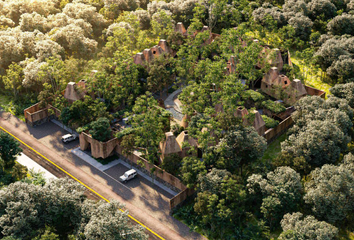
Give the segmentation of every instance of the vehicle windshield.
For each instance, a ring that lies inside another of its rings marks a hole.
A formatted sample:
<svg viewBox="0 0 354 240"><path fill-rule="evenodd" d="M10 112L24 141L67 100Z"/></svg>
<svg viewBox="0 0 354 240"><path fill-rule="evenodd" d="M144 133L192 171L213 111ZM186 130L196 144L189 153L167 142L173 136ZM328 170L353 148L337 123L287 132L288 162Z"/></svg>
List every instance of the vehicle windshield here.
<svg viewBox="0 0 354 240"><path fill-rule="evenodd" d="M126 173L124 173L124 176L126 177L130 176Z"/></svg>

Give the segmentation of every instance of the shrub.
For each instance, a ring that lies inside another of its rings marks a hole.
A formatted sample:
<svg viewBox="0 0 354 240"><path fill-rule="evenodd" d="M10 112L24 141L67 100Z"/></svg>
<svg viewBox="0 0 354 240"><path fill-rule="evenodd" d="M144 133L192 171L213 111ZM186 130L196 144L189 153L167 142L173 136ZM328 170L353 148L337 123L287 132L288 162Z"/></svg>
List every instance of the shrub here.
<svg viewBox="0 0 354 240"><path fill-rule="evenodd" d="M265 122L267 128L272 128L276 127L279 123L280 122L276 120L265 115L262 115L262 117Z"/></svg>
<svg viewBox="0 0 354 240"><path fill-rule="evenodd" d="M119 139L122 139L124 136L129 135L135 132L135 129L133 128L127 128L123 130L118 132L119 133L116 133L115 137Z"/></svg>
<svg viewBox="0 0 354 240"><path fill-rule="evenodd" d="M90 124L91 129L89 132L92 136L92 138L97 140L103 142L107 140L111 137L111 130L109 120L106 118L99 118L99 119L95 121Z"/></svg>
<svg viewBox="0 0 354 240"><path fill-rule="evenodd" d="M248 90L246 91L245 92L245 98L248 98L254 101L255 102L263 101L265 97L260 93L256 91L252 90Z"/></svg>
<svg viewBox="0 0 354 240"><path fill-rule="evenodd" d="M266 100L268 101L263 101L262 104L265 109L267 109L276 114L280 113L286 110L285 106L278 102L277 102L270 100Z"/></svg>

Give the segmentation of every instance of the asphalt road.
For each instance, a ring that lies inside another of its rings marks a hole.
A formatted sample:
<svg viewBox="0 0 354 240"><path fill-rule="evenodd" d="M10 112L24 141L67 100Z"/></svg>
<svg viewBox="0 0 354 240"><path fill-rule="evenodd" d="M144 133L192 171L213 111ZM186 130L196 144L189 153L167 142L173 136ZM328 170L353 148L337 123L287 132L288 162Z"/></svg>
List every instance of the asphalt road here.
<svg viewBox="0 0 354 240"><path fill-rule="evenodd" d="M189 228L169 215L168 199L169 199L168 193L164 193L156 189L142 178L140 182L130 182L125 185L119 182L113 177L96 169L77 157L71 153L72 149L78 146L78 140L64 145L59 138L67 132L52 123L46 123L33 129L14 117L7 118L6 114L0 112L0 125L11 131L18 137L27 141L27 144L32 144L35 149L42 152L51 159L55 160L74 175L84 179L83 182L87 181L88 186L90 186L108 199L113 198L117 199L126 204L128 210L141 221L149 227L151 226L155 231L160 233L166 239L206 239L198 234L190 232ZM118 169L117 171L124 171L124 169ZM37 140L31 140L32 137Z"/></svg>

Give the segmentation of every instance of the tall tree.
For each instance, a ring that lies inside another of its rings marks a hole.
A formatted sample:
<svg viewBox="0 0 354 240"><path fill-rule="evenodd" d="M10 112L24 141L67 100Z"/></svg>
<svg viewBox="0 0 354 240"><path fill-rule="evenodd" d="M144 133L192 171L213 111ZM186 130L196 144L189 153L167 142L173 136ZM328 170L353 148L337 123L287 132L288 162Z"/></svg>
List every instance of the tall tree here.
<svg viewBox="0 0 354 240"><path fill-rule="evenodd" d="M354 157L351 153L344 157L343 163L338 166L330 165L325 165L321 168L317 168L311 172L309 181L305 183L306 194L304 197L305 202L312 207L312 211L317 218L325 220L330 223L338 225L341 224L351 217L354 209L354 194L352 190L354 187Z"/></svg>
<svg viewBox="0 0 354 240"><path fill-rule="evenodd" d="M136 129L135 134L135 142L136 146L140 147L145 149L145 156L148 161L153 164L157 163L158 158L159 154L159 144L163 139L165 137L164 133L170 130L169 113L164 109L158 106L157 101L152 97L148 91L146 94L139 97L137 99L130 114L132 127Z"/></svg>
<svg viewBox="0 0 354 240"><path fill-rule="evenodd" d="M167 55L161 55L158 57L153 59L153 60L150 64L149 62L148 68L147 87L150 92L155 92L159 91L161 97L166 88L167 88L175 82L175 75L174 71L175 67L175 62L174 60L171 56Z"/></svg>
<svg viewBox="0 0 354 240"><path fill-rule="evenodd" d="M248 182L247 186L250 194L262 194L262 200L261 211L264 217L272 229L277 226L278 226L281 219L285 213L291 212L297 210L299 203L301 199L302 187L300 175L293 170L289 167L278 167L274 172L269 172L265 178L260 175L256 174L251 175L246 182Z"/></svg>
<svg viewBox="0 0 354 240"><path fill-rule="evenodd" d="M285 214L281 223L283 231L279 236L279 240L287 240L306 239L329 240L333 240L337 239L338 233L338 229L330 224L323 221L319 221L312 216L311 215L304 217L302 213L297 212L292 214Z"/></svg>
<svg viewBox="0 0 354 240"><path fill-rule="evenodd" d="M19 65L15 63L12 63L8 68L6 71L6 75L3 76L2 79L6 89L11 91L15 100L17 100L19 96L19 92L20 92L22 88L23 74L23 68Z"/></svg>
<svg viewBox="0 0 354 240"><path fill-rule="evenodd" d="M10 169L15 165L15 161L17 157L22 151L21 147L20 149L20 144L12 137L8 134L3 132L0 132L0 160L2 160L4 164L4 168L6 169Z"/></svg>
<svg viewBox="0 0 354 240"><path fill-rule="evenodd" d="M219 143L215 148L216 157L217 157L216 163L219 168L224 168L232 173L236 173L239 168L242 175L242 166L258 159L263 156L263 154L266 149L267 145L265 139L257 133L253 127L246 127L238 126L226 133Z"/></svg>
<svg viewBox="0 0 354 240"><path fill-rule="evenodd" d="M85 194L85 188L78 183L68 179L58 179L45 184L44 186L30 184L22 182L17 182L6 187L0 190L0 228L2 236L11 236L20 239L32 239L38 236L48 228L58 235L60 239L78 238L93 239L121 239L126 240L133 239L146 240L147 238L142 227L130 225L127 211L120 211L124 206L116 202L106 203L87 200Z"/></svg>
<svg viewBox="0 0 354 240"><path fill-rule="evenodd" d="M212 237L223 239L229 231L234 231L235 226L240 226L245 213L245 203L247 195L243 185L238 182L230 173L225 170L219 170L214 168L211 172L205 175L199 175L198 179L199 187L199 191L194 206L195 212L202 217L202 221L210 228Z"/></svg>

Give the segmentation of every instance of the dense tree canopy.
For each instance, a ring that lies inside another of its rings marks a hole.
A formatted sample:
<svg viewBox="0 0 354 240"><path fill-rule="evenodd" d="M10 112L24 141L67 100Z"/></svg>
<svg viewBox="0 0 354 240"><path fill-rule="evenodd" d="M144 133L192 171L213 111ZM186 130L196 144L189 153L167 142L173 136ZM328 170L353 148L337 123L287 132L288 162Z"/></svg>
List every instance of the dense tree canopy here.
<svg viewBox="0 0 354 240"><path fill-rule="evenodd" d="M281 224L283 231L278 239L283 240L308 239L329 240L334 240L338 235L338 229L330 224L323 221L319 221L312 216L311 215L304 217L302 213L297 212L292 214L285 214Z"/></svg>
<svg viewBox="0 0 354 240"><path fill-rule="evenodd" d="M267 220L271 227L274 227L279 224L280 221L284 214L290 212L297 210L302 191L302 186L300 176L299 174L289 167L279 167L273 172L269 172L265 179L260 175L255 174L250 176L247 181L248 182L247 186L250 194L260 194L262 195L261 199L262 203L260 208L263 215L266 220Z"/></svg>
<svg viewBox="0 0 354 240"><path fill-rule="evenodd" d="M19 182L12 184L0 191L0 227L2 236L10 236L21 239L31 239L39 235L42 230L49 226L61 239L66 239L71 235L84 237L84 239L147 239L142 228L129 225L128 220L127 211L122 212L118 210L123 206L117 202L107 203L99 202L95 203L84 199L86 198L84 194L85 188L72 180L64 179L59 179L48 183L43 186Z"/></svg>
<svg viewBox="0 0 354 240"><path fill-rule="evenodd" d="M325 220L333 224L339 225L351 216L354 208L354 197L352 189L353 189L354 177L354 157L351 153L344 157L343 163L337 166L331 165L325 165L320 168L318 168L311 172L309 181L305 183L306 194L304 197L305 202L311 206L313 214L319 219Z"/></svg>

